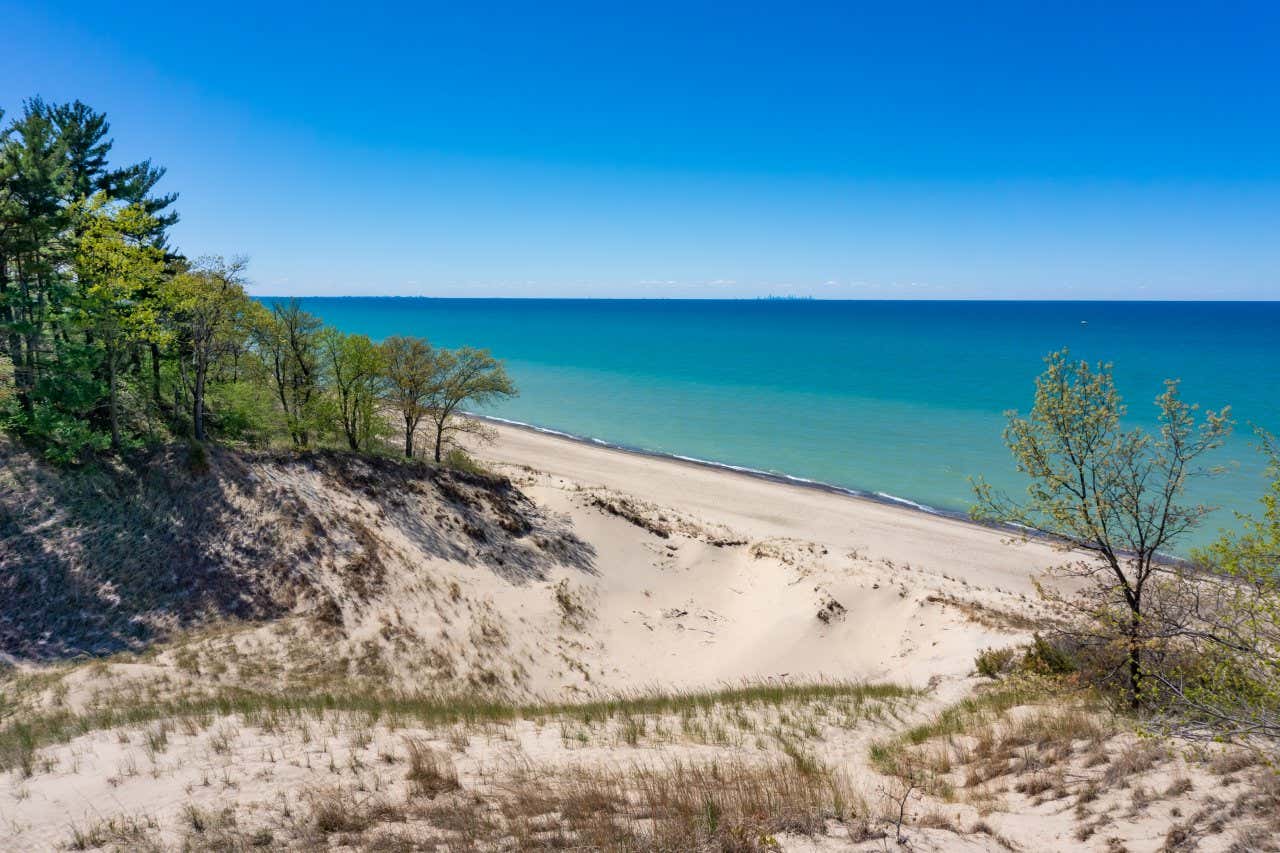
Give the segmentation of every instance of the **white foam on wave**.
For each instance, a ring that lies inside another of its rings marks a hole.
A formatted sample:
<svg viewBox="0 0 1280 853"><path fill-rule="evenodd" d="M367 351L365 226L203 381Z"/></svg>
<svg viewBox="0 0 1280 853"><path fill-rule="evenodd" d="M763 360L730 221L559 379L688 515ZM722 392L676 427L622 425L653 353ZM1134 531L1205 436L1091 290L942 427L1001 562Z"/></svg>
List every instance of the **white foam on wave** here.
<svg viewBox="0 0 1280 853"><path fill-rule="evenodd" d="M873 494L877 497L893 503L904 505L930 514L939 515L943 514L938 510L930 506L884 492L877 491Z"/></svg>
<svg viewBox="0 0 1280 853"><path fill-rule="evenodd" d="M583 440L582 436L516 420L490 415L482 415L474 413L464 412L468 416L533 430L537 432L575 440ZM595 442L599 439L590 439Z"/></svg>
<svg viewBox="0 0 1280 853"><path fill-rule="evenodd" d="M655 453L656 456L664 456L696 464L760 476L773 477L780 476L767 471L731 464L676 454L667 454Z"/></svg>
<svg viewBox="0 0 1280 853"><path fill-rule="evenodd" d="M960 515L956 513L949 513L919 502L880 491L870 492L836 485L813 479L678 454L647 450L614 443L594 437L583 436L516 420L491 415L463 412L469 416L531 430L541 433L618 450L659 458L673 459L703 466L731 471L781 482L792 482L805 487L820 489L862 499L876 499L906 507L932 515L941 516Z"/></svg>

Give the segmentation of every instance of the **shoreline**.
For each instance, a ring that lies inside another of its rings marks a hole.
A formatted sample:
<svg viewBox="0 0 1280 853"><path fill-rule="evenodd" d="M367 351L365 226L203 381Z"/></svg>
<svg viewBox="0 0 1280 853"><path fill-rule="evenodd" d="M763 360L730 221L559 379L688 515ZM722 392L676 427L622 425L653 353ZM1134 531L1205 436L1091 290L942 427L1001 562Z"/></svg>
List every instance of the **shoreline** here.
<svg viewBox="0 0 1280 853"><path fill-rule="evenodd" d="M964 512L935 507L906 498L882 492L845 487L823 481L660 451L656 451L496 416L465 412L465 416L494 425L513 428L590 447L616 451L643 458L678 463L716 472L736 474L771 483L808 489L823 493L856 499L887 507L905 510L931 517L953 520L990 530L1000 530L1012 533L1017 531L1011 527L977 521Z"/></svg>
<svg viewBox="0 0 1280 853"><path fill-rule="evenodd" d="M670 455L610 446L606 443L490 417L476 421L493 430L493 441L468 447L483 462L531 473L530 496L560 512L575 515L591 502L574 496L595 490L619 494L661 516L664 512L736 538L763 545L764 549L836 555L850 566L865 565L868 559L889 572L882 580L912 578L917 571L938 577L962 578L977 586L1035 597L1035 578L1067 557L1059 546L1045 539L976 522L965 516L927 512L900 503L827 486Z"/></svg>
<svg viewBox="0 0 1280 853"><path fill-rule="evenodd" d="M901 511L913 517L955 522L975 530L1015 537L1027 543L1035 543L1051 548L1057 548L1051 535L1009 524L979 521L963 512L938 508L882 492L874 492L844 487L820 481L692 457L641 448L495 416L464 412L464 416L501 428L508 428L532 435L564 442L576 447L621 453L638 459L672 464L721 475L739 476L752 481L797 488L816 494L844 498L885 509ZM1160 554L1161 560L1168 565L1195 568L1190 558L1176 554Z"/></svg>

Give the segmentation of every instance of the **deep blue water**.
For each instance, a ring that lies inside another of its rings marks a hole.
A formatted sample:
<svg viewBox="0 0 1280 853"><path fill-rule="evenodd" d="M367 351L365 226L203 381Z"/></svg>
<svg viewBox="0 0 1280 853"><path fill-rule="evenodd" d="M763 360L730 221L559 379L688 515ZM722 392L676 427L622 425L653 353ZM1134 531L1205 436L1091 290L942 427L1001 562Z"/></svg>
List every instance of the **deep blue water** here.
<svg viewBox="0 0 1280 853"><path fill-rule="evenodd" d="M1252 510L1263 486L1260 461L1251 446L1250 422L1280 432L1280 303L519 300L351 297L304 299L305 308L340 328L379 339L392 334L422 335L441 346L482 345L505 361L522 394L492 409L490 414L624 445L779 473L907 499L936 508L963 511L970 502L969 476L981 474L1000 485L1021 488L1000 437L1006 408L1028 409L1044 354L1067 345L1075 356L1112 362L1133 423L1154 426L1154 400L1165 377L1182 378L1184 397L1214 409L1229 403L1241 427L1215 461L1233 466L1229 473L1197 488L1193 497L1233 510ZM1231 512L1222 511L1210 527L1231 523Z"/></svg>

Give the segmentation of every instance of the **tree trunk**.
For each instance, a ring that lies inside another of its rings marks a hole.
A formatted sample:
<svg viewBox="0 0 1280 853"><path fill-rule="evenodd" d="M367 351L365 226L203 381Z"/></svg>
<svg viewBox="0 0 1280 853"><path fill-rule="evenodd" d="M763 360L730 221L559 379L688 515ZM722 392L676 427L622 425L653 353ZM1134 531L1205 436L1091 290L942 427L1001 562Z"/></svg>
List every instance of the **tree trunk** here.
<svg viewBox="0 0 1280 853"><path fill-rule="evenodd" d="M434 454L434 458L436 463L442 462L442 450L443 436L445 421L442 419L436 423L436 434Z"/></svg>
<svg viewBox="0 0 1280 853"><path fill-rule="evenodd" d="M22 338L17 332L11 331L8 336L9 340L9 354L13 365L14 383L18 400L24 413L30 415L33 408L31 386L26 373L23 351Z"/></svg>
<svg viewBox="0 0 1280 853"><path fill-rule="evenodd" d="M26 390L24 407L29 414L32 410L30 401L34 399L34 392L38 379L37 351L38 347L36 334L28 333L25 337L25 343L26 349L24 361L23 382Z"/></svg>
<svg viewBox="0 0 1280 853"><path fill-rule="evenodd" d="M158 410L163 414L164 408L164 404L162 400L161 393L160 352L158 344L152 341L149 346L151 363L152 385L152 393L153 399Z"/></svg>
<svg viewBox="0 0 1280 853"><path fill-rule="evenodd" d="M1135 610L1132 614L1128 632L1128 670L1130 701L1131 707L1135 710L1139 710L1142 703L1141 689L1143 675L1142 671L1141 646L1141 618L1140 611Z"/></svg>
<svg viewBox="0 0 1280 853"><path fill-rule="evenodd" d="M113 450L119 450L121 445L118 412L117 389L117 372L116 357L112 348L108 347L108 363L109 415L111 438L111 445Z"/></svg>
<svg viewBox="0 0 1280 853"><path fill-rule="evenodd" d="M31 396L24 375L24 366L22 348L22 337L16 329L17 310L9 305L9 289L8 264L0 258L0 297L3 301L2 312L0 319L8 329L7 342L8 353L13 367L13 380L18 400L24 412L30 414L32 406Z"/></svg>
<svg viewBox="0 0 1280 853"><path fill-rule="evenodd" d="M342 395L341 403L343 428L350 450L354 452L359 451L359 429L358 418L355 405L352 401L350 392Z"/></svg>
<svg viewBox="0 0 1280 853"><path fill-rule="evenodd" d="M199 442L205 441L205 433L203 405L207 367L198 362L195 366L195 373L193 387L193 429L195 440Z"/></svg>
<svg viewBox="0 0 1280 853"><path fill-rule="evenodd" d="M405 418L405 454L406 458L412 458L413 452L413 439L414 427L409 418Z"/></svg>

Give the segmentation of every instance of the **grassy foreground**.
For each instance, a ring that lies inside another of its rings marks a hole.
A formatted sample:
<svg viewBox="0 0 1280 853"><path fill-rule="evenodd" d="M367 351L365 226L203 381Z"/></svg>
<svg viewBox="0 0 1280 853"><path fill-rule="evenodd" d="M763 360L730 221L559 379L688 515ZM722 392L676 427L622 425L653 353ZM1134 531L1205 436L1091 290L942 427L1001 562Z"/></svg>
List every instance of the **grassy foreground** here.
<svg viewBox="0 0 1280 853"><path fill-rule="evenodd" d="M833 681L807 684L751 683L704 691L659 691L618 695L581 702L524 703L472 695L439 695L371 694L366 692L264 693L230 688L213 695L180 697L155 701L117 702L80 711L54 709L25 715L0 727L0 771L22 766L39 747L64 742L94 731L144 725L158 720L239 716L250 725L267 719L345 713L361 715L372 721L384 720L427 727L461 723L478 724L565 717L586 724L618 717L675 714L725 707L772 706L837 700L861 708L865 703L912 699L919 691L899 685Z"/></svg>

